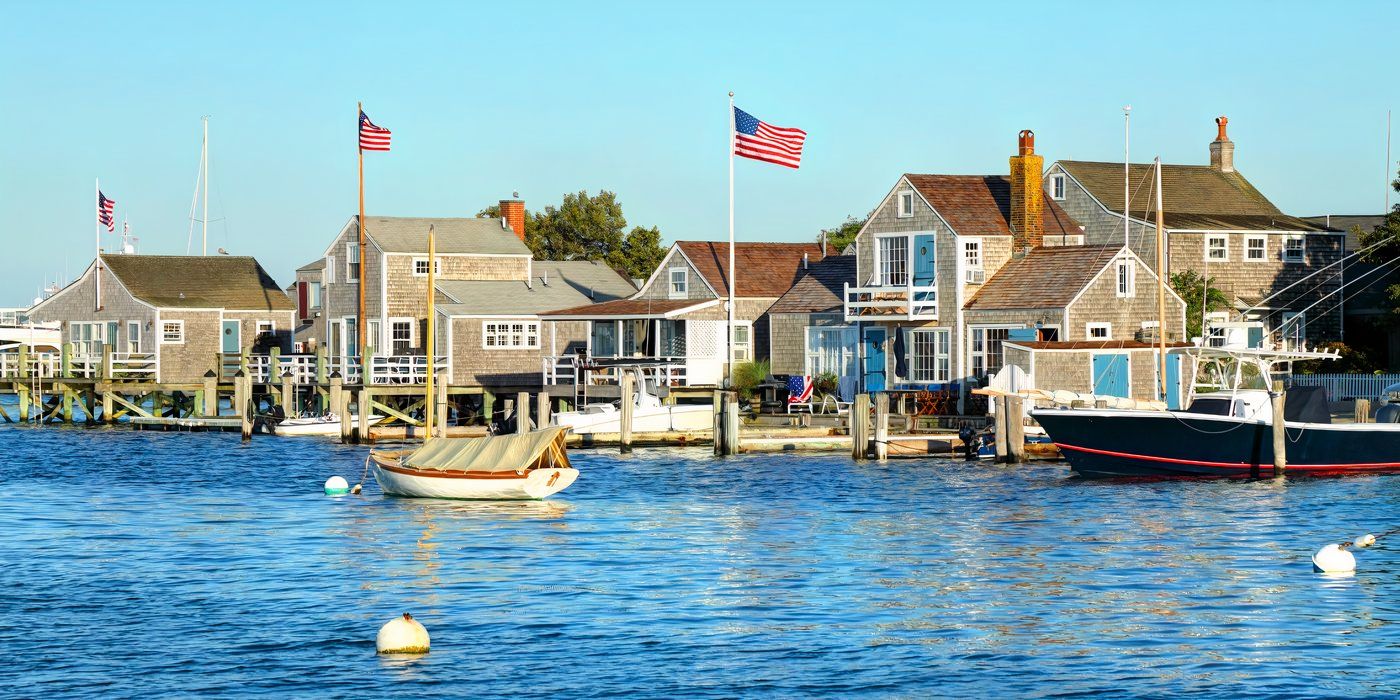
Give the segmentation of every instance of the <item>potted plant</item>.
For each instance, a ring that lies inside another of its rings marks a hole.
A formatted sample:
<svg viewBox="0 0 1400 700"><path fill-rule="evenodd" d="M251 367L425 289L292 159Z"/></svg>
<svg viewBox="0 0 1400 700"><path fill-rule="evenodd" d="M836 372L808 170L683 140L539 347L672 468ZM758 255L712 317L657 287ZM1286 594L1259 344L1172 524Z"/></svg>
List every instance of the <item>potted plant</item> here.
<svg viewBox="0 0 1400 700"><path fill-rule="evenodd" d="M749 403L751 413L757 414L759 406L759 402L754 401L755 390L769 378L770 365L768 361L760 361L758 362L747 362L736 365L734 369L732 388L738 395L741 400Z"/></svg>

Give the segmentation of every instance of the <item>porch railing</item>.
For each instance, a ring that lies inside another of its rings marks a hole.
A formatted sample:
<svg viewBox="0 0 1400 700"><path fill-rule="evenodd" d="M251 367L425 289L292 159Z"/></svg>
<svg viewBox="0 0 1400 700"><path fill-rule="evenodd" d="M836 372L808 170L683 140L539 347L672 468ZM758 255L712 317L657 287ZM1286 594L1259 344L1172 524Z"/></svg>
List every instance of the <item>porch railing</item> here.
<svg viewBox="0 0 1400 700"><path fill-rule="evenodd" d="M637 358L640 365L600 365L595 358L580 358L576 355L542 356L542 382L546 385L570 384L575 385L619 385L622 369L638 370L644 379L653 385L671 387L688 386L686 358L675 357L653 358ZM621 363L626 360L614 360Z"/></svg>
<svg viewBox="0 0 1400 700"><path fill-rule="evenodd" d="M843 307L845 320L859 320L873 317L900 320L938 320L937 286L877 286L853 287L843 283Z"/></svg>

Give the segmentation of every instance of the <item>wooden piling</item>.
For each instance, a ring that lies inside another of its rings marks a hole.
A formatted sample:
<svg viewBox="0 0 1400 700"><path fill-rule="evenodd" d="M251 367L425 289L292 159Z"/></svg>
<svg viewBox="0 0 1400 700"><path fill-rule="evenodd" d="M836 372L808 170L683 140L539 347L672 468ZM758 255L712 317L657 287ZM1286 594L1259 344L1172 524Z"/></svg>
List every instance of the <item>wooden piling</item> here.
<svg viewBox="0 0 1400 700"><path fill-rule="evenodd" d="M1007 457L1009 463L1018 464L1026 461L1025 431L1023 405L1023 396L1004 396Z"/></svg>
<svg viewBox="0 0 1400 700"><path fill-rule="evenodd" d="M206 372L203 378L203 397L202 415L208 417L215 417L219 415L218 377L215 371L211 369Z"/></svg>
<svg viewBox="0 0 1400 700"><path fill-rule="evenodd" d="M849 417L850 427L849 431L852 439L852 457L856 460L866 460L869 446L869 418L871 403L869 394L862 393L857 395L850 409Z"/></svg>
<svg viewBox="0 0 1400 700"><path fill-rule="evenodd" d="M1359 398L1355 400L1354 413L1354 423L1367 423L1371 422L1371 404L1369 399Z"/></svg>
<svg viewBox="0 0 1400 700"><path fill-rule="evenodd" d="M1284 405L1285 407L1285 393L1282 381L1274 380L1270 395L1272 407L1273 468L1275 477L1281 477L1285 475L1286 469L1286 427Z"/></svg>
<svg viewBox="0 0 1400 700"><path fill-rule="evenodd" d="M635 376L630 372L623 371L620 378L620 424L619 428L620 436L619 445L620 453L627 454L632 452L632 424L634 415L635 399Z"/></svg>
<svg viewBox="0 0 1400 700"><path fill-rule="evenodd" d="M537 407L536 416L537 425L541 430L547 427L551 424L552 416L550 406L550 395L545 391L541 391L536 397L536 403Z"/></svg>
<svg viewBox="0 0 1400 700"><path fill-rule="evenodd" d="M72 378L71 358L73 350L73 343L65 343L61 345L60 364L60 376L63 378Z"/></svg>
<svg viewBox="0 0 1400 700"><path fill-rule="evenodd" d="M358 413L357 422L358 430L351 438L357 442L369 442L369 419L372 412L373 394L369 384L364 384L358 392Z"/></svg>
<svg viewBox="0 0 1400 700"><path fill-rule="evenodd" d="M741 449L740 438L740 416L738 398L738 392L730 391L726 393L725 422L725 450L727 455L734 455L740 453Z"/></svg>
<svg viewBox="0 0 1400 700"><path fill-rule="evenodd" d="M879 462L888 460L889 415L890 403L888 392L877 392L874 397L874 455Z"/></svg>
<svg viewBox="0 0 1400 700"><path fill-rule="evenodd" d="M345 418L346 404L343 388L343 379L338 371L331 373L329 380L329 399L331 412L339 419L341 428L341 439L343 443L350 443L351 422Z"/></svg>
<svg viewBox="0 0 1400 700"><path fill-rule="evenodd" d="M30 421L30 409L31 397L29 385L17 385L16 390L18 401L18 410L19 422L26 423Z"/></svg>
<svg viewBox="0 0 1400 700"><path fill-rule="evenodd" d="M106 390L102 391L101 417L101 421L105 423L115 423L116 421L114 414L114 400L115 388L109 386Z"/></svg>
<svg viewBox="0 0 1400 700"><path fill-rule="evenodd" d="M995 402L994 420L995 446L995 462L1000 463L1006 462L1008 458L1008 452L1007 447L1009 442L1008 435L1007 405L1006 396L998 395L992 398Z"/></svg>
<svg viewBox="0 0 1400 700"><path fill-rule="evenodd" d="M253 424L253 411L251 410L252 384L252 377L241 368L235 374L235 396L240 424L241 439L245 442L251 440Z"/></svg>
<svg viewBox="0 0 1400 700"><path fill-rule="evenodd" d="M530 401L528 392L518 392L516 396L515 404L514 408L515 412L516 434L524 434L530 431Z"/></svg>
<svg viewBox="0 0 1400 700"><path fill-rule="evenodd" d="M289 418L294 417L297 413L295 394L295 385L293 379L292 373L289 369L281 375L281 392L280 401L284 415Z"/></svg>
<svg viewBox="0 0 1400 700"><path fill-rule="evenodd" d="M722 456L724 448L723 434L725 425L724 418L724 406L723 391L715 390L712 396L712 431L713 453Z"/></svg>

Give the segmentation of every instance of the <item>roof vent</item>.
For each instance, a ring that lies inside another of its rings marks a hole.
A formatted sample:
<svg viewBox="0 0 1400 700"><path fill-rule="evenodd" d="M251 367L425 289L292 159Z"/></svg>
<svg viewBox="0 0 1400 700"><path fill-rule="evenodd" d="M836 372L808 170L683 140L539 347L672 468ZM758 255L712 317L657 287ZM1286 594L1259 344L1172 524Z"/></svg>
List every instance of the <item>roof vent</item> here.
<svg viewBox="0 0 1400 700"><path fill-rule="evenodd" d="M804 251L802 261L804 271L805 270L809 269L809 254Z"/></svg>
<svg viewBox="0 0 1400 700"><path fill-rule="evenodd" d="M549 270L545 269L541 277L541 281L543 286L549 286L548 271Z"/></svg>
<svg viewBox="0 0 1400 700"><path fill-rule="evenodd" d="M502 229L508 229L508 223L506 217L502 216L500 219L500 224Z"/></svg>

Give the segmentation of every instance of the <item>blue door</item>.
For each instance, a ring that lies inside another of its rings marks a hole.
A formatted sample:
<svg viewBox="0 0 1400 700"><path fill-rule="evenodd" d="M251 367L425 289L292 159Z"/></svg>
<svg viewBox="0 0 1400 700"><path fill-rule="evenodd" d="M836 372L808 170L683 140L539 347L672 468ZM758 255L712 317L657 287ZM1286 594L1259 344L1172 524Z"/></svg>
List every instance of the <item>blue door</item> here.
<svg viewBox="0 0 1400 700"><path fill-rule="evenodd" d="M1092 355L1093 389L1094 394L1122 397L1130 397L1128 378L1128 361L1129 355L1125 353L1096 353Z"/></svg>
<svg viewBox="0 0 1400 700"><path fill-rule="evenodd" d="M918 286L932 286L935 281L936 270L935 259L935 243L933 234L923 234L914 236L914 244L913 285Z"/></svg>
<svg viewBox="0 0 1400 700"><path fill-rule="evenodd" d="M1182 354L1168 353L1166 367L1166 401L1169 410L1179 410L1181 406L1181 366Z"/></svg>
<svg viewBox="0 0 1400 700"><path fill-rule="evenodd" d="M222 351L225 353L240 353L240 322L236 320L224 320L222 323Z"/></svg>
<svg viewBox="0 0 1400 700"><path fill-rule="evenodd" d="M863 330L864 386L867 393L884 391L886 387L886 359L884 346L886 337L886 332L884 328L876 327L868 327Z"/></svg>

